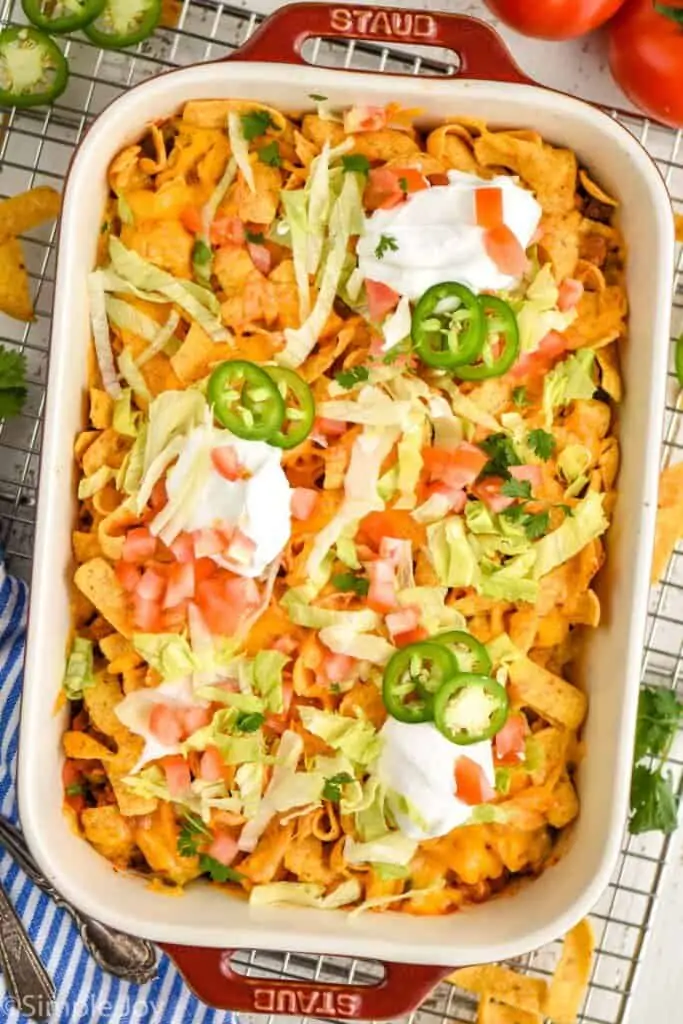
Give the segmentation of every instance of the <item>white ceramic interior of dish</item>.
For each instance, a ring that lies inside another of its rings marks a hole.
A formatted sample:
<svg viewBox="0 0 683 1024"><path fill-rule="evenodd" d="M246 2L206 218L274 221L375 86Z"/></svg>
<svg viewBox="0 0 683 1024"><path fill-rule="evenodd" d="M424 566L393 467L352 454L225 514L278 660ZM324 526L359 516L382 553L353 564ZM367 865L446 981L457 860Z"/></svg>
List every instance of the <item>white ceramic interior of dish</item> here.
<svg viewBox="0 0 683 1024"><path fill-rule="evenodd" d="M310 68L235 62L203 65L165 74L132 90L113 103L95 123L75 156L66 188L61 230L21 731L19 792L22 823L35 858L54 885L81 909L125 931L175 943L340 954L397 961L455 965L496 960L521 954L562 934L591 909L608 882L618 851L626 814L655 512L659 446L664 401L674 244L671 210L666 188L649 156L624 128L584 102L534 86L394 77ZM94 261L110 159L124 146L138 138L147 122L170 115L189 99L235 97L258 99L287 111L310 108L309 93L323 93L336 105L396 102L425 111L425 123L456 114L481 117L493 125L536 128L547 140L573 148L607 190L619 197L629 254L628 283L632 299L630 338L622 351L626 389L620 431L625 457L619 480L620 494L600 588L604 603L604 624L591 638L581 672L591 700L585 733L587 755L580 773L581 813L570 848L559 864L517 893L442 919L366 914L350 923L343 913L294 908L258 910L205 884L193 885L181 899L168 899L149 890L143 881L119 872L70 831L61 811L60 738L65 720L53 714L70 626L69 581L72 573L70 535L74 520L72 441L82 427L89 328L85 281Z"/></svg>

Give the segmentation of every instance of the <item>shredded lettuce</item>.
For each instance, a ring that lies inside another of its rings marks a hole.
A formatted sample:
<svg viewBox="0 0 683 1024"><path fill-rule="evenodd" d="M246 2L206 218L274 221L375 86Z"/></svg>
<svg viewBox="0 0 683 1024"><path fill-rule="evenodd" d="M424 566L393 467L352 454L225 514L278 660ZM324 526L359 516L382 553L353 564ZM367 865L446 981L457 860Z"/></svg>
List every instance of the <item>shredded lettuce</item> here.
<svg viewBox="0 0 683 1024"><path fill-rule="evenodd" d="M476 585L479 577L479 570L475 556L468 542L462 519L452 515L441 522L430 525L427 529L428 549L433 566L441 584L448 587L464 587Z"/></svg>
<svg viewBox="0 0 683 1024"><path fill-rule="evenodd" d="M283 696L282 675L284 667L290 659L287 655L275 650L262 650L257 653L252 664L253 687L263 698L268 710L279 715L283 710Z"/></svg>
<svg viewBox="0 0 683 1024"><path fill-rule="evenodd" d="M412 319L409 299L403 296L399 301L395 310L384 322L382 326L382 332L384 339L382 348L385 352L390 350L410 336Z"/></svg>
<svg viewBox="0 0 683 1024"><path fill-rule="evenodd" d="M416 492L423 466L422 450L427 441L426 433L427 419L421 412L413 411L402 437L397 445L398 469L398 485L399 495L394 507L398 509L413 510L417 504Z"/></svg>
<svg viewBox="0 0 683 1024"><path fill-rule="evenodd" d="M433 395L428 400L428 411L434 434L433 442L435 447L452 450L458 447L464 439L464 435L460 419L454 415L448 402L442 395Z"/></svg>
<svg viewBox="0 0 683 1024"><path fill-rule="evenodd" d="M124 347L118 357L118 367L121 375L132 390L137 400L145 403L151 402L152 396L147 386L146 382L133 357L129 349Z"/></svg>
<svg viewBox="0 0 683 1024"><path fill-rule="evenodd" d="M517 319L520 336L520 344L522 353L536 350L544 337L551 331L564 332L577 317L576 310L561 312L556 308L559 295L558 287L555 281L551 264L547 263L541 267L528 289L525 298L517 312Z"/></svg>
<svg viewBox="0 0 683 1024"><path fill-rule="evenodd" d="M386 793L385 789L377 776L370 776L363 785L361 798L353 808L345 808L342 800L342 813L354 813L356 829L360 840L367 843L372 842L387 834L389 828L386 818Z"/></svg>
<svg viewBox="0 0 683 1024"><path fill-rule="evenodd" d="M498 526L497 522L493 515L483 502L478 500L468 502L465 508L465 516L468 530L472 533L477 534L489 534L497 532Z"/></svg>
<svg viewBox="0 0 683 1024"><path fill-rule="evenodd" d="M361 564L357 556L357 552L355 543L351 537L341 536L336 544L336 550L337 558L350 568L355 570L360 569Z"/></svg>
<svg viewBox="0 0 683 1024"><path fill-rule="evenodd" d="M148 348L137 357L137 366L145 365L156 353L165 352L168 356L173 355L180 345L179 339L175 337L175 332L180 322L180 318L176 310L171 310L167 322L157 329L156 336L152 339Z"/></svg>
<svg viewBox="0 0 683 1024"><path fill-rule="evenodd" d="M492 415L479 407L474 399L462 393L452 381L445 379L439 379L439 388L447 392L450 398L453 412L462 419L476 425L481 426L494 433L501 431L501 425Z"/></svg>
<svg viewBox="0 0 683 1024"><path fill-rule="evenodd" d="M381 741L373 725L368 721L350 718L336 713L323 711L311 706L300 706L299 711L303 725L308 731L321 738L334 749L339 750L353 762L362 765L369 765L379 756Z"/></svg>
<svg viewBox="0 0 683 1024"><path fill-rule="evenodd" d="M144 259L136 252L128 249L116 236L111 236L109 242L110 255L114 271L143 292L147 291L160 292L170 300L183 308L204 330L215 341L232 341L232 334L223 325L218 318L220 307L218 301L211 291L196 284L177 278Z"/></svg>
<svg viewBox="0 0 683 1024"><path fill-rule="evenodd" d="M437 493L433 493L426 501L411 512L412 517L419 523L428 524L433 524L443 519L447 514L450 508L450 501L447 496Z"/></svg>
<svg viewBox="0 0 683 1024"><path fill-rule="evenodd" d="M197 730L183 742L181 750L184 754L192 750L204 750L209 746L216 746L226 764L241 764L247 762L264 763L265 757L263 738L260 730L247 734L234 734L238 713L233 707L215 711L210 724Z"/></svg>
<svg viewBox="0 0 683 1024"><path fill-rule="evenodd" d="M194 655L186 638L178 634L164 633L154 634L134 633L132 640L133 646L138 652L162 677L164 681L171 681L192 674L197 667L197 659Z"/></svg>
<svg viewBox="0 0 683 1024"><path fill-rule="evenodd" d="M275 814L316 803L320 801L324 784L323 776L314 772L297 772L296 767L303 754L303 741L300 735L287 729L282 735L271 780L254 817L245 824L239 837L238 844L240 850L250 852L254 850L260 838Z"/></svg>
<svg viewBox="0 0 683 1024"><path fill-rule="evenodd" d="M313 883L291 882L279 882L263 884L254 886L250 893L249 902L251 906L267 906L281 904L303 906L324 910L333 910L357 901L362 896L362 889L358 880L352 878L340 883L333 891L326 895L323 885Z"/></svg>
<svg viewBox="0 0 683 1024"><path fill-rule="evenodd" d="M376 897L366 900L360 905L349 912L348 918L353 919L367 911L389 906L406 899L418 899L429 896L439 891L444 888L445 882L441 880L437 883L426 888L420 889L410 889L403 893L390 896Z"/></svg>
<svg viewBox="0 0 683 1024"><path fill-rule="evenodd" d="M121 391L111 345L109 326L107 317L105 293L101 276L97 273L88 274L87 284L90 318L93 337L103 387L114 400L120 397Z"/></svg>
<svg viewBox="0 0 683 1024"><path fill-rule="evenodd" d="M548 429L552 426L554 410L567 404L572 400L592 398L596 388L593 376L594 354L593 350L584 348L578 351L556 366L545 376L543 394L543 405Z"/></svg>
<svg viewBox="0 0 683 1024"><path fill-rule="evenodd" d="M535 579L539 579L551 572L556 566L563 564L579 552L590 542L603 534L609 525L603 509L604 495L591 490L583 500L578 503L573 510L573 515L566 517L559 527L539 540L535 546L536 560L533 572Z"/></svg>
<svg viewBox="0 0 683 1024"><path fill-rule="evenodd" d="M116 474L115 470L109 466L103 465L91 475L83 477L79 482L78 489L78 500L84 500L90 498L104 487L111 480L115 478Z"/></svg>
<svg viewBox="0 0 683 1024"><path fill-rule="evenodd" d="M416 840L407 837L398 832L390 832L374 840L367 842L358 842L350 836L346 837L344 848L344 858L347 863L355 865L365 863L378 862L403 866L408 865L416 852L418 844Z"/></svg>
<svg viewBox="0 0 683 1024"><path fill-rule="evenodd" d="M168 304L169 300L166 296L158 292L146 291L137 288L115 272L112 268L108 267L93 271L90 276L96 279L97 286L102 288L106 293L115 293L119 295L131 295L149 302L161 304Z"/></svg>
<svg viewBox="0 0 683 1024"><path fill-rule="evenodd" d="M154 341L159 332L159 323L142 312L128 302L109 295L104 299L108 320L121 330L125 330L150 343Z"/></svg>
<svg viewBox="0 0 683 1024"><path fill-rule="evenodd" d="M305 323L310 313L310 285L307 267L308 251L308 232L307 193L303 188L299 190L282 191L280 195L290 234L296 282L299 299L299 314L301 325Z"/></svg>
<svg viewBox="0 0 683 1024"><path fill-rule="evenodd" d="M158 765L153 765L133 775L124 776L123 781L128 789L134 794L143 798L160 799L168 802L172 799L163 770Z"/></svg>
<svg viewBox="0 0 683 1024"><path fill-rule="evenodd" d="M202 236L205 243L210 244L210 230L218 209L230 186L235 178L237 170L237 162L235 158L231 157L222 176L208 200L202 209L201 215L202 229Z"/></svg>
<svg viewBox="0 0 683 1024"><path fill-rule="evenodd" d="M62 685L66 697L71 700L77 700L82 698L84 690L94 686L95 682L93 664L93 645L92 641L79 637L75 637L67 661Z"/></svg>
<svg viewBox="0 0 683 1024"><path fill-rule="evenodd" d="M337 625L322 628L319 633L319 640L332 652L349 656L364 661L368 661L373 664L385 665L396 649L385 639L377 635L359 631L347 625Z"/></svg>
<svg viewBox="0 0 683 1024"><path fill-rule="evenodd" d="M386 473L381 476L378 482L377 489L378 494L384 503L392 499L398 490L399 468L396 462Z"/></svg>
<svg viewBox="0 0 683 1024"><path fill-rule="evenodd" d="M240 765L237 769L235 775L235 782L238 788L243 814L246 819L250 820L257 814L261 799L264 774L262 765L254 763Z"/></svg>
<svg viewBox="0 0 683 1024"><path fill-rule="evenodd" d="M446 605L445 600L448 591L446 587L414 586L399 591L397 596L400 605L406 607L411 606L418 607L420 614L420 623L430 634L447 629L459 629L464 628L465 622L464 618L458 610Z"/></svg>
<svg viewBox="0 0 683 1024"><path fill-rule="evenodd" d="M323 267L319 290L313 309L299 329L285 329L286 347L277 355L277 361L294 369L302 364L313 349L332 309L343 267L349 239L362 211L361 193L356 174L345 174L341 193L331 210L329 228L331 246Z"/></svg>
<svg viewBox="0 0 683 1024"><path fill-rule="evenodd" d="M326 229L331 210L330 180L329 167L331 150L328 142L326 141L320 154L313 160L305 190L307 194L307 240L306 267L308 275L316 275L321 261Z"/></svg>
<svg viewBox="0 0 683 1024"><path fill-rule="evenodd" d="M136 506L138 513L142 512L150 498L155 485L170 465L183 452L185 443L183 437L174 437L164 449L157 455L148 468L139 484L139 488L136 498Z"/></svg>
<svg viewBox="0 0 683 1024"><path fill-rule="evenodd" d="M249 158L249 150L248 143L243 133L241 117L236 111L230 111L228 115L228 133L234 160L241 171L251 192L255 193L256 189L253 171Z"/></svg>
<svg viewBox="0 0 683 1024"><path fill-rule="evenodd" d="M557 456L557 466L560 473L564 480L570 485L579 478L585 475L591 464L592 460L592 456L590 451L586 446L579 444L570 444Z"/></svg>
<svg viewBox="0 0 683 1024"><path fill-rule="evenodd" d="M192 797L188 801L191 805L195 804L197 811L205 823L211 824L213 810L221 810L240 815L242 811L242 804L239 798L230 794L224 781L211 782L196 778L191 784Z"/></svg>
<svg viewBox="0 0 683 1024"><path fill-rule="evenodd" d="M327 627L344 627L353 629L358 632L374 630L378 627L381 620L379 615L369 608L353 611L341 611L313 606L308 603L298 592L298 588L292 588L283 597L280 602L287 612L291 621L298 625L316 629L321 629Z"/></svg>
<svg viewBox="0 0 683 1024"><path fill-rule="evenodd" d="M377 386L367 385L359 391L356 399L344 399L332 400L320 403L317 408L317 416L338 421L356 423L378 427L408 427L411 410L411 403L404 401L394 401Z"/></svg>
<svg viewBox="0 0 683 1024"><path fill-rule="evenodd" d="M479 582L478 591L481 595L504 601L523 601L534 603L538 599L539 588L536 580L530 578L533 572L537 557L536 550L533 548L510 559L505 566L490 573L483 572Z"/></svg>
<svg viewBox="0 0 683 1024"><path fill-rule="evenodd" d="M142 480L144 461L144 453L146 444L148 428L146 423L142 423L132 447L126 455L122 464L117 473L116 482L117 489L129 495L136 493Z"/></svg>
<svg viewBox="0 0 683 1024"><path fill-rule="evenodd" d="M147 471L154 460L166 447L174 437L184 436L204 421L207 410L207 405L202 395L197 391L189 389L182 391L163 391L151 404L148 411L148 431L145 449L144 470Z"/></svg>
<svg viewBox="0 0 683 1024"><path fill-rule="evenodd" d="M507 665L525 656L523 652L513 643L508 634L502 632L499 636L490 641L485 645L494 667L498 667L502 665Z"/></svg>
<svg viewBox="0 0 683 1024"><path fill-rule="evenodd" d="M121 396L115 401L113 410L112 421L113 429L122 435L136 438L138 434L138 430L137 421L139 417L133 412L131 403L132 397L132 390L128 388L123 390Z"/></svg>

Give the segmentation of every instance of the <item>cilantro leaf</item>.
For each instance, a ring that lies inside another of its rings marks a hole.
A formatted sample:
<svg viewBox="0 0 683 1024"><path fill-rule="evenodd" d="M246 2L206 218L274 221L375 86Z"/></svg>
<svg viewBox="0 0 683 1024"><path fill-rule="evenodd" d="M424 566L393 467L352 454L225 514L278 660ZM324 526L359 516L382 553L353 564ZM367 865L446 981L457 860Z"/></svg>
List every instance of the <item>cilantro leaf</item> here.
<svg viewBox="0 0 683 1024"><path fill-rule="evenodd" d="M192 251L192 261L194 265L204 267L211 263L213 256L212 251L209 245L201 239L197 239L194 244Z"/></svg>
<svg viewBox="0 0 683 1024"><path fill-rule="evenodd" d="M341 772L325 780L322 793L323 799L337 803L341 800L341 787L345 784L353 782L355 778L347 772Z"/></svg>
<svg viewBox="0 0 683 1024"><path fill-rule="evenodd" d="M374 252L375 257L380 260L383 259L387 251L398 251L398 244L395 237L387 234L382 234Z"/></svg>
<svg viewBox="0 0 683 1024"><path fill-rule="evenodd" d="M556 447L556 441L553 435L542 429L542 428L531 430L527 436L527 443L530 449L542 460L547 461L552 455Z"/></svg>
<svg viewBox="0 0 683 1024"><path fill-rule="evenodd" d="M345 172L355 172L368 175L370 170L370 164L368 158L361 154L342 155L342 165Z"/></svg>
<svg viewBox="0 0 683 1024"><path fill-rule="evenodd" d="M257 155L260 162L272 167L280 167L282 163L280 152L277 142L274 140L269 143L257 151Z"/></svg>
<svg viewBox="0 0 683 1024"><path fill-rule="evenodd" d="M514 388L512 394L512 400L515 406L521 408L529 405L530 401L528 397L527 388L523 385Z"/></svg>
<svg viewBox="0 0 683 1024"><path fill-rule="evenodd" d="M519 480L512 478L505 481L501 488L501 493L507 497L513 498L528 499L532 498L531 487L531 483L527 480Z"/></svg>
<svg viewBox="0 0 683 1024"><path fill-rule="evenodd" d="M188 813L178 836L177 844L177 848L179 855L187 857L194 856L197 852L198 845L211 835L210 829L208 827L199 816Z"/></svg>
<svg viewBox="0 0 683 1024"><path fill-rule="evenodd" d="M241 119L242 133L246 141L250 141L259 136L263 135L269 127L277 128L267 110L257 109L241 115Z"/></svg>
<svg viewBox="0 0 683 1024"><path fill-rule="evenodd" d="M245 238L248 243L257 244L264 244L265 239L263 232L253 232L248 229L245 232Z"/></svg>
<svg viewBox="0 0 683 1024"><path fill-rule="evenodd" d="M332 585L338 590L342 592L352 592L360 596L366 596L369 591L369 580L351 573L334 574L331 579Z"/></svg>
<svg viewBox="0 0 683 1024"><path fill-rule="evenodd" d="M645 687L640 691L634 755L636 762L649 755L659 758L666 757L677 730L683 723L683 705L672 690L655 687Z"/></svg>
<svg viewBox="0 0 683 1024"><path fill-rule="evenodd" d="M521 461L510 438L506 434L498 433L490 435L478 444L489 458L489 460L482 470L480 476L499 476L509 480L510 475L509 470L510 465L522 465Z"/></svg>
<svg viewBox="0 0 683 1024"><path fill-rule="evenodd" d="M201 855L199 864L200 870L204 873L208 873L213 881L221 883L228 882L241 882L245 877L243 874L228 866L224 865L214 858L208 855Z"/></svg>
<svg viewBox="0 0 683 1024"><path fill-rule="evenodd" d="M26 358L23 353L10 350L0 343L0 417L9 417L19 414L23 407L27 394L25 378L26 372Z"/></svg>
<svg viewBox="0 0 683 1024"><path fill-rule="evenodd" d="M85 791L83 786L79 783L74 783L66 786L65 791L66 796L70 797L74 797L78 796L83 795Z"/></svg>
<svg viewBox="0 0 683 1024"><path fill-rule="evenodd" d="M398 178L399 188L406 194L408 190L408 183L406 177L403 176Z"/></svg>
<svg viewBox="0 0 683 1024"><path fill-rule="evenodd" d="M539 539L548 531L550 518L547 510L541 512L527 515L523 522L524 528L526 535L529 540Z"/></svg>
<svg viewBox="0 0 683 1024"><path fill-rule="evenodd" d="M527 515L524 505L513 505L502 510L500 514L511 522L515 523L519 523L525 520Z"/></svg>
<svg viewBox="0 0 683 1024"><path fill-rule="evenodd" d="M316 102L326 102L328 99L328 97L318 94L309 94L309 98Z"/></svg>
<svg viewBox="0 0 683 1024"><path fill-rule="evenodd" d="M340 386L346 389L350 389L359 383L367 381L369 377L369 369L364 366L359 366L335 373L335 380Z"/></svg>
<svg viewBox="0 0 683 1024"><path fill-rule="evenodd" d="M651 831L661 831L667 835L677 829L679 800L673 789L671 775L664 776L660 770L653 770L643 765L638 765L634 768L631 784L631 816L629 820L629 830L633 835Z"/></svg>
<svg viewBox="0 0 683 1024"><path fill-rule="evenodd" d="M265 720L265 716L258 712L241 712L236 719L236 728L243 733L251 733L257 731L263 724Z"/></svg>

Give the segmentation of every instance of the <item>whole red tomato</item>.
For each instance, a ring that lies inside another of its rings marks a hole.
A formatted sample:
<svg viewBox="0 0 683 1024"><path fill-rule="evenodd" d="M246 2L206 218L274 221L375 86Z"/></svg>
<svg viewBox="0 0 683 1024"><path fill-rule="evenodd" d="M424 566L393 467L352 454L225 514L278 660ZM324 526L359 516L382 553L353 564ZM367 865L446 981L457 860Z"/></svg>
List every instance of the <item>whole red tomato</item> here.
<svg viewBox="0 0 683 1024"><path fill-rule="evenodd" d="M627 96L639 107L654 118L674 127L683 127L683 4L669 0L658 3L653 0L628 0L609 28L609 60L612 74Z"/></svg>
<svg viewBox="0 0 683 1024"><path fill-rule="evenodd" d="M524 35L553 40L570 39L587 33L604 24L619 8L625 0L486 0L488 7L504 22Z"/></svg>

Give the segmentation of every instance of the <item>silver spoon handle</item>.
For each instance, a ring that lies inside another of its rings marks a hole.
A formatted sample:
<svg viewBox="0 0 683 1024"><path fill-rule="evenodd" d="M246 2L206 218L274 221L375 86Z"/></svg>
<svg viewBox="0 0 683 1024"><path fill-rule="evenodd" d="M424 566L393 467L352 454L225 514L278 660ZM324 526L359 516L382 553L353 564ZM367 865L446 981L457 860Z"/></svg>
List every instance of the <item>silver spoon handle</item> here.
<svg viewBox="0 0 683 1024"><path fill-rule="evenodd" d="M157 972L157 952L153 944L144 939L128 935L84 915L64 899L39 869L27 847L22 833L4 817L0 816L0 845L11 855L32 881L54 900L57 905L68 912L78 927L81 938L87 950L103 970L136 984L143 984L153 979Z"/></svg>
<svg viewBox="0 0 683 1024"><path fill-rule="evenodd" d="M33 1019L40 1021L47 1020L50 1015L55 995L55 989L51 979L41 961L4 889L0 885L0 961L10 997L20 1012Z"/></svg>

